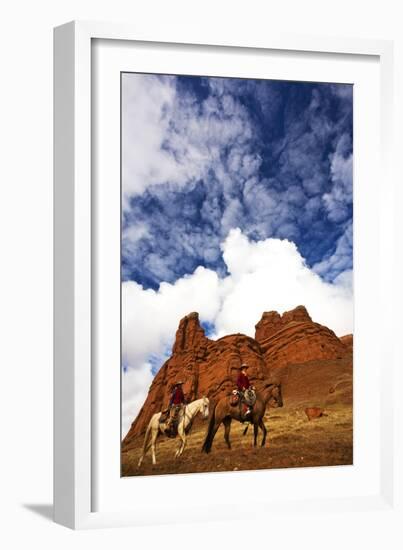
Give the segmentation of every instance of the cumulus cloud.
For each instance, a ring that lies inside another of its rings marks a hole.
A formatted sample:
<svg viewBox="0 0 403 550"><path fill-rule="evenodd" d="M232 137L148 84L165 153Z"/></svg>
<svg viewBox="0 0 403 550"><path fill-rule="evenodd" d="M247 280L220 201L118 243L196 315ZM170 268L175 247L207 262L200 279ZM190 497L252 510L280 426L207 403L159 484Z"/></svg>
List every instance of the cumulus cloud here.
<svg viewBox="0 0 403 550"><path fill-rule="evenodd" d="M221 278L212 270L200 266L191 274L177 280L174 284L162 283L157 291L146 289L134 282L123 282L122 297L123 362L126 367L123 377L124 396L123 404L126 426L129 418L133 420L145 398L151 378L151 369L148 361L149 355L160 356L162 363L166 349L172 345L180 318L192 311L198 311L202 321L212 324L215 328L214 338L238 331L254 337L254 326L260 318L263 311L272 310L283 312L300 304L305 305L314 320L329 327L340 336L353 331L351 274L348 270L331 283L326 282L308 266L292 241L271 238L256 242L249 240L238 227L230 231L228 237L221 244L222 257L227 267L228 275Z"/></svg>
<svg viewBox="0 0 403 550"><path fill-rule="evenodd" d="M138 365L136 368L127 369L123 371L122 380L122 408L121 413L122 423L121 427L122 437L124 437L128 431L132 422L143 404L153 377L152 371L150 363L146 362Z"/></svg>
<svg viewBox="0 0 403 550"><path fill-rule="evenodd" d="M275 310L282 312L293 308L300 304L305 305L314 320L327 326L340 335L352 331L352 295L348 280L341 277L338 283L327 283L309 268L294 243L288 240L270 239L257 242L251 241L238 229L231 231L222 247L224 260L228 266L229 276L222 281L222 303L215 322L218 335L241 331L254 337L254 326L264 310Z"/></svg>

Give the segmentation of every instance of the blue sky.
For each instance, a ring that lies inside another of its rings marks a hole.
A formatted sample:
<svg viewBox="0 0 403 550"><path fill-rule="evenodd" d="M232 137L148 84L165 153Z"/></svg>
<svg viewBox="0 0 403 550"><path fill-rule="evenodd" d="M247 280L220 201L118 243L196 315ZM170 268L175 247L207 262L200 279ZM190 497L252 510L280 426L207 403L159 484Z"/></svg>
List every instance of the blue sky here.
<svg viewBox="0 0 403 550"><path fill-rule="evenodd" d="M122 280L135 280L145 288L157 289L161 281L173 282L202 264L224 276L226 271L219 245L232 227L238 227L252 240L257 241L270 237L287 239L295 243L308 265L314 268L326 280L333 281L337 275L352 266L352 85L347 85L197 77L125 74L124 89L153 87L155 97L160 89L164 102L156 96L155 105L161 132L159 148L165 159L172 161L167 171L155 174L152 183L128 194L123 216ZM136 115L130 127L136 129ZM124 172L123 188L128 177ZM127 119L122 122L129 126L131 120ZM131 162L124 154L123 162Z"/></svg>
<svg viewBox="0 0 403 550"><path fill-rule="evenodd" d="M276 310L282 312L304 303L314 320L327 326L341 336L353 331L352 246L353 205L352 200L352 86L327 84L123 73L122 79L122 430L124 435L143 403L153 378L170 354L179 320L191 311L198 311L202 325L210 339L239 331L253 337L255 325L264 311Z"/></svg>

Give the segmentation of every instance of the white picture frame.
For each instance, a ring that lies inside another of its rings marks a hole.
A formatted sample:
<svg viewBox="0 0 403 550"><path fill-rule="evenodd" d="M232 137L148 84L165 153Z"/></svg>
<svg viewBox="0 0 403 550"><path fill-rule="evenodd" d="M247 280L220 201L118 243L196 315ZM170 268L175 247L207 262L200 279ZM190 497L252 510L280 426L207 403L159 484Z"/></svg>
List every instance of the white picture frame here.
<svg viewBox="0 0 403 550"><path fill-rule="evenodd" d="M252 32L244 36L231 36L230 28L218 38L205 29L200 37L187 36L186 30L171 36L168 29L163 36L153 36L153 32L126 25L104 23L72 22L55 29L54 41L55 187L54 211L55 215L55 284L54 457L54 491L55 521L72 528L83 528L148 524L168 522L220 519L236 519L242 516L238 501L224 508L222 504L179 504L172 510L155 509L153 514L140 498L150 480L144 477L137 486L132 505L119 505L114 501L106 510L97 510L94 485L99 482L100 469L96 458L98 421L96 403L98 395L94 364L97 354L94 332L98 314L97 293L94 276L97 207L92 182L92 157L94 136L91 117L95 107L92 103L93 63L92 51L94 40L130 41L134 43L164 45L175 44L177 48L195 48L199 52L206 48L211 52L235 48L245 56L258 52L279 51L285 56L296 53L300 56L328 55L327 63L339 56L359 56L376 59L380 72L380 128L379 153L382 178L387 183L380 192L378 206L380 250L384 265L391 265L396 246L389 212L394 208L392 123L393 117L393 44L387 41L287 35L254 36ZM337 498L313 497L302 492L295 499L289 498L280 502L264 498L259 501L265 513L299 513L308 509L313 515L325 510L394 511L394 475L393 416L396 412L388 386L393 378L395 357L392 346L386 346L388 335L385 327L380 330L380 357L383 361L379 389L380 406L379 467L380 477L377 489L352 495L340 493ZM376 306L381 319L387 319L396 283L391 269L381 269L375 277L380 285L380 294ZM251 483L254 475L246 472L243 483ZM187 485L197 482L187 475ZM283 476L293 476L295 472L282 472ZM264 478L258 477L254 482L261 483Z"/></svg>

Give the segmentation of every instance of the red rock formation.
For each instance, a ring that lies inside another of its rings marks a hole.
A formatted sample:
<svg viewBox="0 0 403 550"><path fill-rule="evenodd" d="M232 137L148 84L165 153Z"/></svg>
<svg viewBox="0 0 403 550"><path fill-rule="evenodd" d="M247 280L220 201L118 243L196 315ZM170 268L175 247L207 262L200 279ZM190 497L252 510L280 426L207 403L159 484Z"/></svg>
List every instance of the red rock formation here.
<svg viewBox="0 0 403 550"><path fill-rule="evenodd" d="M260 342L268 338L280 330L283 326L283 321L281 315L276 311L272 311L268 312L264 312L261 319L255 326L255 339Z"/></svg>
<svg viewBox="0 0 403 550"><path fill-rule="evenodd" d="M286 312L281 316L276 312L265 312L256 326L256 339L240 334L227 335L215 341L206 337L197 313L191 313L180 321L172 351L172 355L163 365L153 380L146 400L124 440L123 445L127 449L136 436L144 431L152 415L167 406L174 382L179 379L183 380L185 396L191 401L206 394L212 401L229 394L234 387L240 365L244 362L249 366L248 375L252 382L258 389L289 365L313 360L328 359L337 359L346 355L348 349L331 330L312 321L304 306L299 306L293 310Z"/></svg>
<svg viewBox="0 0 403 550"><path fill-rule="evenodd" d="M283 324L286 325L291 322L313 322L305 307L301 305L291 310L283 313L282 318Z"/></svg>
<svg viewBox="0 0 403 550"><path fill-rule="evenodd" d="M179 324L176 334L175 342L173 348L173 354L176 354L197 349L206 345L208 340L205 336L204 331L199 322L199 317L197 312L193 312L182 319Z"/></svg>
<svg viewBox="0 0 403 550"><path fill-rule="evenodd" d="M281 316L277 311L264 312L260 321L255 326L256 331L255 334L255 338L258 342L262 342L280 330L290 322L313 322L305 307L301 305L290 311L286 312Z"/></svg>
<svg viewBox="0 0 403 550"><path fill-rule="evenodd" d="M341 342L342 342L351 354L353 351L353 335L351 334L350 334L340 337Z"/></svg>
<svg viewBox="0 0 403 550"><path fill-rule="evenodd" d="M283 328L272 336L264 340L260 343L266 366L271 370L292 363L302 363L316 359L338 359L343 357L346 352L346 348L335 334L329 329L319 324L311 322L296 322L292 321L284 326Z"/></svg>
<svg viewBox="0 0 403 550"><path fill-rule="evenodd" d="M285 313L281 316L276 312L263 313L261 320L257 323L255 339L259 342L264 355L264 361L269 370L292 363L301 363L316 359L332 359L341 358L346 352L346 348L333 331L313 321L304 306L299 306L294 309Z"/></svg>

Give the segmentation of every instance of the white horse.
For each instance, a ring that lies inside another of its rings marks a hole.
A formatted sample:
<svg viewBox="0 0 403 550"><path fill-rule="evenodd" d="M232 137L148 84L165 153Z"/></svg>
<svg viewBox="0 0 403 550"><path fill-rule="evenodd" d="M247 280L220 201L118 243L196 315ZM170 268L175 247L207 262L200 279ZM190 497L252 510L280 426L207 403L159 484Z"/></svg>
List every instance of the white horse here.
<svg viewBox="0 0 403 550"><path fill-rule="evenodd" d="M209 414L209 400L206 396L202 398L194 401L184 406L179 414L178 425L177 431L180 438L180 442L175 454L175 458L181 456L184 450L186 443L186 436L196 415L200 413L205 420ZM166 423L160 423L161 411L152 416L146 430L142 453L138 462L138 466L139 468L147 451L151 447L152 459L152 463L156 465L156 456L155 452L156 446L156 441L159 435L164 435L164 431L166 427ZM150 432L151 434L150 442L149 440Z"/></svg>

